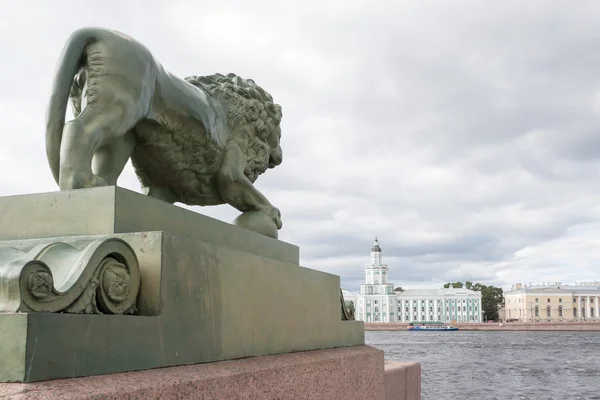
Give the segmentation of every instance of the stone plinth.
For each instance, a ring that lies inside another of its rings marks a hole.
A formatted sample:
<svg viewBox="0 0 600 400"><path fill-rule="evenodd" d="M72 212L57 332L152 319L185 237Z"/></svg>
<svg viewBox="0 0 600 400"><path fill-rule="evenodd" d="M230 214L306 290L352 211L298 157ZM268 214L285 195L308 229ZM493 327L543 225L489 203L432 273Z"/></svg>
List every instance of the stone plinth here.
<svg viewBox="0 0 600 400"><path fill-rule="evenodd" d="M152 231L162 231L199 240L203 242L221 246L295 264L299 264L299 250L297 246L240 228L186 209L176 206L115 186L109 186L82 190L53 192L38 194L0 197L0 240L33 239L51 237L94 235L103 235Z"/></svg>
<svg viewBox="0 0 600 400"><path fill-rule="evenodd" d="M30 382L62 378L88 376L277 354L362 345L364 341L363 322L341 320L340 277L298 266L296 247L250 231L202 216L194 212L117 188L102 188L87 190L5 198L0 199L0 207L3 211L0 230L5 240L0 246L25 252L34 247L58 241L77 248L100 238L110 237L125 241L137 256L141 280L135 315L44 313L0 313L0 381L19 381ZM61 237L39 237L59 232Z"/></svg>
<svg viewBox="0 0 600 400"><path fill-rule="evenodd" d="M413 362L407 362L385 361L384 386L384 395L386 400L421 400L421 367L419 363Z"/></svg>
<svg viewBox="0 0 600 400"><path fill-rule="evenodd" d="M154 399L301 399L328 400L379 399L420 400L420 373L419 364L402 363L400 367L394 362L392 369L385 365L383 352L368 346L355 346L345 348L297 353L152 370L29 384L0 384L0 394L13 398L33 400L61 399L65 400ZM419 371L418 375L410 375L408 371ZM401 382L396 384L390 377Z"/></svg>

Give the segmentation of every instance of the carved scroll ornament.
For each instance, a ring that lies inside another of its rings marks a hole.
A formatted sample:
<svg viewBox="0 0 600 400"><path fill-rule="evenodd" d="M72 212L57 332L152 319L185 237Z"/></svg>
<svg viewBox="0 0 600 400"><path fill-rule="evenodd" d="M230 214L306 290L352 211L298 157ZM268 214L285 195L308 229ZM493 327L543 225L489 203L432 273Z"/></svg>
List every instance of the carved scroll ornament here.
<svg viewBox="0 0 600 400"><path fill-rule="evenodd" d="M110 238L83 242L73 245L60 242L40 245L26 251L11 247L0 247L0 312L53 312L99 314L125 314L135 312L135 306L140 284L139 262L132 248L123 240L116 238Z"/></svg>

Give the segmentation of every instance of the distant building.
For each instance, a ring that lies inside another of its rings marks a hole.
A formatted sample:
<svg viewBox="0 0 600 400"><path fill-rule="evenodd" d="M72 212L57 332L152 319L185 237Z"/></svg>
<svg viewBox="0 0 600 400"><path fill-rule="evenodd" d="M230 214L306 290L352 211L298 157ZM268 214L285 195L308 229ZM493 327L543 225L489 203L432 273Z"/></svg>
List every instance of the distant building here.
<svg viewBox="0 0 600 400"><path fill-rule="evenodd" d="M498 320L503 321L507 320L506 319L506 310L504 306L503 305L498 308Z"/></svg>
<svg viewBox="0 0 600 400"><path fill-rule="evenodd" d="M530 285L515 284L509 291L504 292L505 306L505 320L510 321L534 322L551 321L600 320L598 313L600 307L599 303L600 291L600 282L588 282L572 284L562 284L557 282L552 284Z"/></svg>
<svg viewBox="0 0 600 400"><path fill-rule="evenodd" d="M381 249L377 237L371 250L371 264L365 267L365 284L361 285L357 295L344 290L344 296L346 300L353 300L355 304L355 319L367 322L420 322L429 321L452 322L482 322L481 292L461 288L423 289L408 289L401 292L394 292L394 285L388 282L388 266L383 263Z"/></svg>

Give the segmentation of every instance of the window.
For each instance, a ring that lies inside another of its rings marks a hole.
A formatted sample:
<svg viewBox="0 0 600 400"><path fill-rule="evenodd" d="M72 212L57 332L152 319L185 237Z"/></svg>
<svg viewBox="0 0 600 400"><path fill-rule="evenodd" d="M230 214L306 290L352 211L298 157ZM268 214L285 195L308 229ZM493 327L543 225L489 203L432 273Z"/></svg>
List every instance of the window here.
<svg viewBox="0 0 600 400"><path fill-rule="evenodd" d="M535 302L538 303L539 299L537 298L536 297Z"/></svg>
<svg viewBox="0 0 600 400"><path fill-rule="evenodd" d="M594 317L595 316L594 309L592 306L590 309L590 317Z"/></svg>
<svg viewBox="0 0 600 400"><path fill-rule="evenodd" d="M549 299L548 297L547 302L550 303L551 301L550 297Z"/></svg>
<svg viewBox="0 0 600 400"><path fill-rule="evenodd" d="M562 298L559 298L559 303L562 303Z"/></svg>
<svg viewBox="0 0 600 400"><path fill-rule="evenodd" d="M559 310L558 308L559 313L559 317L563 317L563 310L562 306L559 306Z"/></svg>
<svg viewBox="0 0 600 400"><path fill-rule="evenodd" d="M546 311L547 317L551 317L551 308L552 307L548 306Z"/></svg>
<svg viewBox="0 0 600 400"><path fill-rule="evenodd" d="M539 307L536 306L535 309L535 317L539 317Z"/></svg>
<svg viewBox="0 0 600 400"><path fill-rule="evenodd" d="M573 299L574 304L575 303L577 302L577 301L575 297Z"/></svg>
<svg viewBox="0 0 600 400"><path fill-rule="evenodd" d="M575 306L573 309L573 317L577 317L577 309Z"/></svg>

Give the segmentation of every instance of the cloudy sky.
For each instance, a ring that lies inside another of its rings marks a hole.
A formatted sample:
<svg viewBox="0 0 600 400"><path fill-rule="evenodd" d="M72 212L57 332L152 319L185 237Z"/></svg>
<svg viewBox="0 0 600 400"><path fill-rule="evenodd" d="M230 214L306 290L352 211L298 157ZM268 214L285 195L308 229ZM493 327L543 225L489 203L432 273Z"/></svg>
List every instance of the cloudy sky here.
<svg viewBox="0 0 600 400"><path fill-rule="evenodd" d="M44 146L44 115L54 67L65 40L72 31L83 26L102 26L123 31L145 44L167 69L179 76L234 72L256 80L283 106L282 139L284 164L260 177L256 185L282 212L284 226L279 238L300 246L302 265L340 275L344 287L354 291L362 281L374 235L379 236L392 281L404 287L436 286L444 281L469 280L507 287L514 282L589 281L600 277L600 1L378 1L374 0L234 1L3 1L0 19L0 53L3 57L0 78L0 114L2 142L0 149L0 196L58 190L46 162ZM229 222L238 214L228 206L193 209ZM118 185L140 191L133 169L128 166Z"/></svg>

